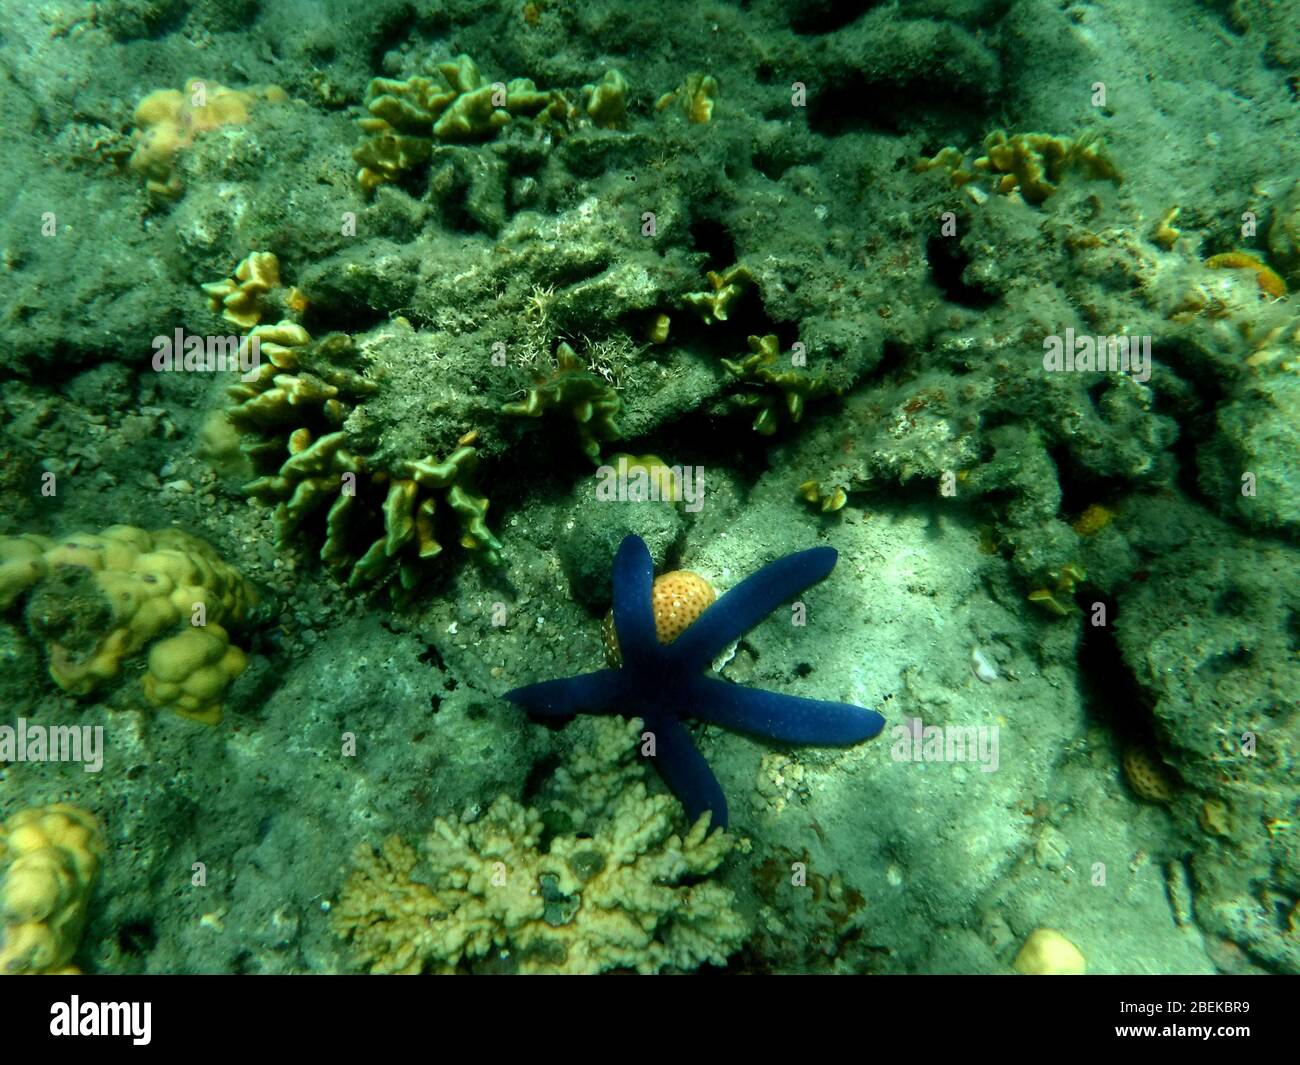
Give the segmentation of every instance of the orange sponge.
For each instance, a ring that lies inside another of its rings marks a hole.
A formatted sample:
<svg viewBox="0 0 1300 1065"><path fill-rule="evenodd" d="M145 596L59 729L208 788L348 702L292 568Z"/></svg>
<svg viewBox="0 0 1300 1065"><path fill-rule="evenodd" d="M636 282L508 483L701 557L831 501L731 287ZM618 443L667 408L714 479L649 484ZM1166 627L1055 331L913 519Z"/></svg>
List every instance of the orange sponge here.
<svg viewBox="0 0 1300 1065"><path fill-rule="evenodd" d="M716 600L716 591L709 582L697 574L687 571L673 571L655 578L652 589L652 604L658 640L663 644L671 643ZM613 667L622 663L611 611L605 618L603 633L607 659Z"/></svg>

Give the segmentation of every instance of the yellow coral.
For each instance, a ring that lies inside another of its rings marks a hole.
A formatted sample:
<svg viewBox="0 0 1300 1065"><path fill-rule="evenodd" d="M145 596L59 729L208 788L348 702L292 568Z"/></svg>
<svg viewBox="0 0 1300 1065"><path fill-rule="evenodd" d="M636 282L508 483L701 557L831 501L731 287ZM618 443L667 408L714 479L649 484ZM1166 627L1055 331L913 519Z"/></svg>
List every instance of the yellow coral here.
<svg viewBox="0 0 1300 1065"><path fill-rule="evenodd" d="M622 128L626 121L626 95L628 87L625 77L616 69L610 69L605 72L600 81L583 87L583 95L586 113L597 127L612 129Z"/></svg>
<svg viewBox="0 0 1300 1065"><path fill-rule="evenodd" d="M718 593L704 577L689 571L671 571L655 578L652 587L652 608L658 641L663 644L671 643L715 601ZM613 668L621 665L621 651L611 609L607 614L602 625L602 635L607 660Z"/></svg>
<svg viewBox="0 0 1300 1065"><path fill-rule="evenodd" d="M1081 951L1060 932L1050 928L1039 928L1030 934L1018 953L1013 964L1014 970L1023 975L1083 975L1086 970L1086 961Z"/></svg>
<svg viewBox="0 0 1300 1065"><path fill-rule="evenodd" d="M1006 195L1016 193L1028 203L1039 205L1054 193L1067 170L1079 169L1090 179L1106 179L1118 184L1123 180L1114 164L1104 151L1099 137L1088 133L1074 139L1039 133L1026 133L1009 136L1002 130L994 130L983 141L984 154L967 167L965 153L954 147L947 147L931 158L918 161L912 169L918 173L938 168L947 171L955 188L967 185L983 175L991 179L993 191Z"/></svg>
<svg viewBox="0 0 1300 1065"><path fill-rule="evenodd" d="M269 296L282 287L278 256L269 252L252 252L238 264L232 276L217 282L206 283L201 286L208 298L211 310L221 313L225 319L245 329L251 329L259 323L266 312L266 302ZM307 307L306 296L294 286L279 296L282 309L300 315Z"/></svg>
<svg viewBox="0 0 1300 1065"><path fill-rule="evenodd" d="M711 121L719 91L718 81L713 76L696 73L691 73L678 88L662 96L656 101L655 109L660 112L675 102L679 104L688 121L693 124L703 124Z"/></svg>
<svg viewBox="0 0 1300 1065"><path fill-rule="evenodd" d="M685 294L683 302L695 309L707 325L715 321L727 321L731 304L751 286L754 279L748 268L738 263L720 273L710 270L705 275L711 287L709 291Z"/></svg>
<svg viewBox="0 0 1300 1065"><path fill-rule="evenodd" d="M840 510L847 504L847 493L844 487L839 485L823 486L818 480L812 479L800 484L798 490L801 497L810 504L819 507L823 513L832 513Z"/></svg>
<svg viewBox="0 0 1300 1065"><path fill-rule="evenodd" d="M35 974L77 972L70 965L84 927L88 898L106 848L102 833L92 814L65 803L46 807L23 810L9 819L0 832L0 867L5 872L0 885L0 916L4 923L0 936L0 974Z"/></svg>
<svg viewBox="0 0 1300 1065"><path fill-rule="evenodd" d="M183 717L210 725L219 723L221 716L220 697L231 682L241 674L246 666L246 655L239 648L231 645L226 631L215 622L200 628L191 627L174 636L154 643L148 657L148 672L142 682L145 696L154 706L167 708Z"/></svg>
<svg viewBox="0 0 1300 1065"><path fill-rule="evenodd" d="M98 534L79 533L56 540L33 536L0 538L0 610L11 606L24 591L32 590L28 610L29 627L45 643L51 678L65 691L85 696L118 675L123 661L168 631L193 625L196 639L206 625L212 638L229 644L224 626L243 621L257 601L255 590L205 542L173 528L151 532L128 526L113 526ZM219 695L242 668L242 652L224 657L220 684L214 684L211 673L201 673L185 690L203 692L198 704L169 695L154 699L146 678L146 693L155 705L166 705L185 716L214 723L219 717Z"/></svg>
<svg viewBox="0 0 1300 1065"><path fill-rule="evenodd" d="M283 102L288 96L277 86L254 87L246 90L237 90L191 78L183 91L159 90L146 96L136 108L134 146L129 165L146 180L146 190L154 197L176 200L183 192L183 185L175 170L175 160L179 151L191 145L196 134L228 125L242 125L248 121L249 111L258 101Z"/></svg>
<svg viewBox="0 0 1300 1065"><path fill-rule="evenodd" d="M1115 515L1114 511L1100 504L1090 504L1073 523L1072 527L1077 535L1085 537L1094 536L1106 528L1114 519Z"/></svg>
<svg viewBox="0 0 1300 1065"><path fill-rule="evenodd" d="M567 115L569 105L556 93L539 91L531 80L522 79L486 84L473 60L465 54L437 65L438 77L415 76L405 80L374 78L365 95L368 115L359 122L366 136L352 154L359 167L356 179L366 191L398 179L402 173L429 161L435 141L456 142L486 139L517 116Z"/></svg>

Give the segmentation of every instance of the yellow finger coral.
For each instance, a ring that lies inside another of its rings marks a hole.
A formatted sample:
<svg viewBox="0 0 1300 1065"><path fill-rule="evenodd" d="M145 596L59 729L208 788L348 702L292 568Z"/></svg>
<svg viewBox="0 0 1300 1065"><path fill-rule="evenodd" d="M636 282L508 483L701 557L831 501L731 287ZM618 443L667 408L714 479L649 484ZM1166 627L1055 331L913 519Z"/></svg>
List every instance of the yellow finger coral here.
<svg viewBox="0 0 1300 1065"><path fill-rule="evenodd" d="M736 264L722 272L708 271L706 277L711 287L709 291L689 293L683 297L683 301L698 312L705 324L711 324L715 321L727 321L731 304L753 284L753 277L748 268L741 264Z"/></svg>
<svg viewBox="0 0 1300 1065"><path fill-rule="evenodd" d="M0 974L41 974L77 972L70 964L84 927L89 896L105 850L105 840L94 818L84 810L65 804L22 810L0 828L0 921Z"/></svg>
<svg viewBox="0 0 1300 1065"><path fill-rule="evenodd" d="M176 157L179 151L191 145L196 134L228 125L242 125L248 121L250 109L259 101L284 102L288 96L277 86L263 86L237 90L191 78L183 90L159 90L146 96L136 108L134 119L137 129L133 139L134 149L128 165L144 178L149 195L164 199L177 199L184 191L180 178L175 172Z"/></svg>
<svg viewBox="0 0 1300 1065"><path fill-rule="evenodd" d="M288 543L305 524L323 514L324 535L319 558L354 586L377 583L395 572L403 590L410 591L420 582L428 564L443 551L436 531L440 499L454 520L461 546L494 563L502 546L485 523L489 500L471 490L479 455L468 433L446 458L392 459L379 466L356 450L343 426L350 413L378 386L356 369L357 349L350 337L336 333L316 341L297 323L283 321L251 330L266 358L252 378L231 386L226 392L233 402L225 416L242 437L241 448L259 475L243 487L247 494L273 508L279 542Z"/></svg>
<svg viewBox="0 0 1300 1065"><path fill-rule="evenodd" d="M124 660L169 631L186 628L185 638L229 642L225 626L242 623L258 600L253 588L205 542L173 528L151 532L128 526L113 526L98 534L79 533L56 540L33 536L0 538L0 610L10 607L27 591L25 614L30 632L45 644L51 678L64 690L86 696L119 674ZM183 685L186 699L159 688L155 699L146 677L146 693L155 705L166 705L185 716L213 723L220 718L218 699L231 679L242 670L243 653L232 647L221 660L220 679L202 670Z"/></svg>
<svg viewBox="0 0 1300 1065"><path fill-rule="evenodd" d="M1276 299L1284 297L1287 292L1286 284L1280 275L1255 255L1241 251L1234 251L1214 255L1204 261L1206 266L1218 269L1245 269L1254 272L1261 293Z"/></svg>
<svg viewBox="0 0 1300 1065"><path fill-rule="evenodd" d="M738 406L757 409L752 428L762 435L773 435L781 423L784 414L796 425L802 418L807 401L837 393L822 374L813 375L793 369L779 371L774 369L779 357L778 337L770 334L762 337L751 336L747 338L752 354L739 360L721 359L722 364L729 374L741 382L743 388L731 398Z"/></svg>
<svg viewBox="0 0 1300 1065"><path fill-rule="evenodd" d="M656 111L662 111L676 101L679 105L688 121L693 124L704 124L711 121L719 91L719 86L715 77L698 73L691 73L678 88L660 97L655 104Z"/></svg>

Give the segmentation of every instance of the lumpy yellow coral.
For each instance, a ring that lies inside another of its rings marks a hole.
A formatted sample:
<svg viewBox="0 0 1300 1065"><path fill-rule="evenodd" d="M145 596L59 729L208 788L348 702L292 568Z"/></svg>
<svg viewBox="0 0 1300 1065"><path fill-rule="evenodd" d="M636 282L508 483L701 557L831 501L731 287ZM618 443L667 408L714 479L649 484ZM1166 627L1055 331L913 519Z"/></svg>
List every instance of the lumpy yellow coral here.
<svg viewBox="0 0 1300 1065"><path fill-rule="evenodd" d="M134 119L137 128L129 166L144 178L149 195L165 199L177 199L183 192L183 184L174 169L177 153L192 144L196 134L228 125L242 125L248 121L250 109L259 101L282 102L288 98L283 90L275 86L254 87L246 90L237 90L198 79L189 79L183 91L168 89L155 91L144 98L136 108Z"/></svg>
<svg viewBox="0 0 1300 1065"><path fill-rule="evenodd" d="M655 578L652 587L652 608L658 641L663 644L671 643L713 603L717 595L716 590L704 577L689 571L671 571ZM607 660L612 667L621 665L621 652L611 610L604 619L602 633Z"/></svg>
<svg viewBox="0 0 1300 1065"><path fill-rule="evenodd" d="M1023 944L1014 961L1013 966L1017 972L1023 975L1083 975L1086 970L1086 961L1081 951L1059 931L1047 928L1040 928L1033 931Z"/></svg>
<svg viewBox="0 0 1300 1065"><path fill-rule="evenodd" d="M76 972L70 965L83 930L90 893L106 848L102 833L92 815L70 804L55 804L47 807L22 810L0 828L0 917L4 923L0 935L0 974L39 974Z"/></svg>
<svg viewBox="0 0 1300 1065"><path fill-rule="evenodd" d="M123 660L172 630L185 648L201 644L210 650L203 657L185 656L179 661L194 668L184 673L165 648L175 648L175 640L162 640L150 654L151 671L145 680L145 694L152 704L210 724L220 718L219 698L227 685L244 667L243 653L230 646L226 627L243 621L258 599L253 588L205 542L176 529L146 530L118 525L97 534L79 533L56 540L32 535L0 538L0 611L8 608L27 592L27 627L45 644L51 678L65 691L85 696L119 674ZM155 654L165 677L154 671Z"/></svg>

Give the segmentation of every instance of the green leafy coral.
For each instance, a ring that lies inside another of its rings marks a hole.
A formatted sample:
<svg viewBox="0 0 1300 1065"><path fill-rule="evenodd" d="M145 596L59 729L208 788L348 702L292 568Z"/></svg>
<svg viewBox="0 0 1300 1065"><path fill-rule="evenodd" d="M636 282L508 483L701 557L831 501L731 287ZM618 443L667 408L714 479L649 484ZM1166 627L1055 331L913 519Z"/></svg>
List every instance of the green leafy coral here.
<svg viewBox="0 0 1300 1065"><path fill-rule="evenodd" d="M531 80L522 77L506 82L486 83L473 59L463 54L437 65L436 77L414 76L405 80L374 78L368 87L365 103L368 115L359 121L365 137L352 154L359 167L357 181L366 190L397 180L406 172L429 162L436 143L467 142L489 139L516 116L564 118L571 106L559 93L539 91ZM602 97L601 112L609 116L612 102L606 93Z"/></svg>
<svg viewBox="0 0 1300 1065"><path fill-rule="evenodd" d="M583 452L595 463L600 463L600 440L617 436L617 431L614 419L622 405L618 394L605 379L587 369L569 344L562 342L556 352L556 373L529 390L523 400L506 404L501 408L503 414L521 417L539 418L551 412L566 414L576 422Z"/></svg>
<svg viewBox="0 0 1300 1065"><path fill-rule="evenodd" d="M230 388L229 422L244 436L242 448L260 475L244 487L249 495L274 507L279 542L288 543L308 521L324 513L324 536L319 558L354 586L378 582L395 571L404 590L412 589L443 548L437 533L439 500L454 516L461 546L495 562L501 545L486 524L487 500L469 488L479 455L466 437L445 460L429 456L377 466L364 449L358 449L343 426L350 412L379 386L356 369L356 349L350 337L336 333L314 342L300 326L281 322L269 357L252 378Z"/></svg>
<svg viewBox="0 0 1300 1065"><path fill-rule="evenodd" d="M919 161L914 168L917 172L939 169L948 171L954 186L960 187L986 178L995 192L1005 195L1016 193L1030 204L1039 205L1056 192L1067 171L1076 170L1088 178L1123 182L1120 173L1105 151L1099 136L1088 132L1075 139L1041 133L1022 133L1009 136L1001 129L990 132L983 142L984 153L968 167L965 153L954 147L946 147L933 157Z"/></svg>
<svg viewBox="0 0 1300 1065"><path fill-rule="evenodd" d="M736 405L756 410L752 428L762 435L773 435L785 417L797 424L802 418L807 401L836 393L823 374L813 375L792 367L789 371L773 369L779 358L779 344L776 335L747 337L752 354L737 360L721 359L728 373L741 382L743 388L731 398Z"/></svg>

